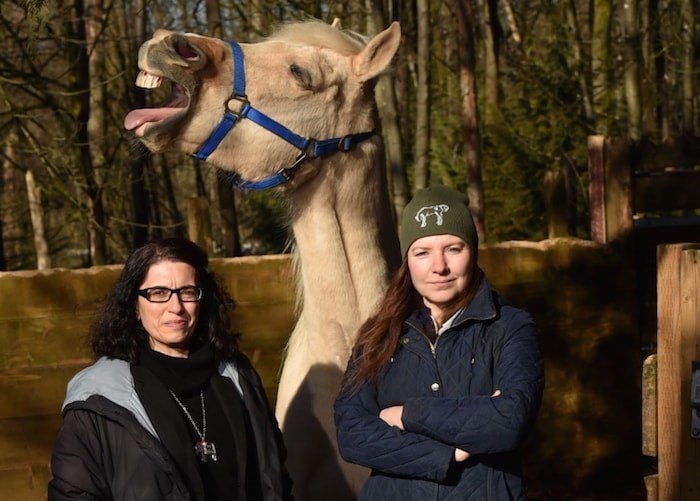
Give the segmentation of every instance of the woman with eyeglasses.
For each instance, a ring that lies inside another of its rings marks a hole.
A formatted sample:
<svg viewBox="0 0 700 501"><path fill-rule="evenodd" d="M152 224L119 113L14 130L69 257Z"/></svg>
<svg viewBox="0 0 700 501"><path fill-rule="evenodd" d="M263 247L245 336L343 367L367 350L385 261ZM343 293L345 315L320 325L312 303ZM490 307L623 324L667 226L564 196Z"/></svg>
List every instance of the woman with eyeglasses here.
<svg viewBox="0 0 700 501"><path fill-rule="evenodd" d="M166 239L146 244L132 252L89 332L96 362L76 375L69 383L62 411L64 421L53 449L48 499L171 500L290 500L291 485L284 468L284 448L277 423L271 411L260 378L248 359L238 350L237 340L228 323L233 302L208 269L208 256L196 244L184 239Z"/></svg>

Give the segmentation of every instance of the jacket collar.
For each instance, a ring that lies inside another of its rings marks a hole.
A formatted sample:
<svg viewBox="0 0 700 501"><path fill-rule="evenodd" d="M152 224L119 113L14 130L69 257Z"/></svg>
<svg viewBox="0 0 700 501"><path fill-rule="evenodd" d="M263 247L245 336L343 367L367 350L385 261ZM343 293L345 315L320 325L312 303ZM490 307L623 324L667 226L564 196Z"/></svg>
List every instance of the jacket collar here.
<svg viewBox="0 0 700 501"><path fill-rule="evenodd" d="M494 291L488 279L484 276L478 291L470 303L460 311L452 323L450 329L458 326L469 320L478 321L485 321L493 319L498 315L498 307L495 301L495 297ZM422 332L421 323L419 319L419 310L412 313L406 321L410 326Z"/></svg>
<svg viewBox="0 0 700 501"><path fill-rule="evenodd" d="M472 300L460 313L453 323L453 327L469 320L483 321L490 320L496 317L498 313L498 309L494 299L494 291L488 279L484 276L478 291Z"/></svg>

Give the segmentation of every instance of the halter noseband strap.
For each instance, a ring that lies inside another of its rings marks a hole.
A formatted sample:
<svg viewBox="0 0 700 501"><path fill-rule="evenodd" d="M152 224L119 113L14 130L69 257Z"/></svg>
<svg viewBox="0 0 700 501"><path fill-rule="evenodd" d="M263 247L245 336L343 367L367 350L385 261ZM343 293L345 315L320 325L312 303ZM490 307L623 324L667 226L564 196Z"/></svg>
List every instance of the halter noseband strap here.
<svg viewBox="0 0 700 501"><path fill-rule="evenodd" d="M235 100L241 103L240 111L232 112L227 106L221 121L207 139L193 155L197 159L205 161L214 152L226 135L240 119L246 118L275 134L300 150L300 154L291 166L280 170L275 174L260 181L244 181L236 174L231 175L231 181L234 186L241 189L260 190L274 187L287 182L292 179L295 174L307 158L314 158L328 155L338 152L347 152L356 144L373 136L375 131L347 135L342 137L320 140L299 136L281 124L251 106L245 93L245 77L244 58L240 45L234 41L228 41L232 50L234 67L233 92L228 102Z"/></svg>

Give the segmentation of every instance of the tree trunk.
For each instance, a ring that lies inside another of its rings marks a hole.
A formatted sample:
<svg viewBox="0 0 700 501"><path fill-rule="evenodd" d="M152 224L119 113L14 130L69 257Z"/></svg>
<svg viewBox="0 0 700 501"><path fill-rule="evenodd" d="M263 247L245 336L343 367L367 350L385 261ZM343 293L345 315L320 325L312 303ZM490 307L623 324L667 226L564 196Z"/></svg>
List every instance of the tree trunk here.
<svg viewBox="0 0 700 501"><path fill-rule="evenodd" d="M151 214L151 208L146 183L146 169L152 168L152 154L146 148L142 148L139 153L130 157L130 179L134 219L132 245L137 247L145 243L149 238L149 225ZM135 68L137 62L132 59L136 56L139 46L146 38L147 9L144 0L136 0L133 6L133 10L137 15L133 17L133 21L120 17L122 25L121 33L128 33L129 22L133 22L133 32L129 38L128 52L129 58ZM133 97L134 108L146 108L145 91L135 85L130 87ZM126 14L126 9L121 9L122 13Z"/></svg>
<svg viewBox="0 0 700 501"><path fill-rule="evenodd" d="M428 0L417 0L417 73L416 96L415 137L415 160L414 183L415 189L427 187L430 180L430 6Z"/></svg>
<svg viewBox="0 0 700 501"><path fill-rule="evenodd" d="M221 221L221 246L223 250L223 256L230 257L242 255L241 248L240 237L238 229L238 220L235 203L234 189L226 179L221 176L216 176L218 205ZM206 0L207 12L207 20L209 35L216 38L224 38L223 28L219 0Z"/></svg>
<svg viewBox="0 0 700 501"><path fill-rule="evenodd" d="M628 111L628 137L633 140L640 140L642 130L642 101L640 87L640 72L643 65L639 27L638 0L626 0L622 10L622 23L624 36L626 61L624 73L625 85L625 94Z"/></svg>
<svg viewBox="0 0 700 501"><path fill-rule="evenodd" d="M32 225L37 261L37 269L42 270L47 269L51 267L51 262L48 243L46 238L44 226L44 213L41 201L40 191L37 187L31 170L27 170L25 177L27 192L29 209Z"/></svg>
<svg viewBox="0 0 700 501"><path fill-rule="evenodd" d="M694 80L696 75L694 68L695 50L694 46L695 36L695 26L697 22L694 11L694 3L697 4L697 0L681 0L682 33L681 34L681 62L682 96L682 133L688 135L693 135L695 130L695 119L694 104L695 100L694 93Z"/></svg>
<svg viewBox="0 0 700 501"><path fill-rule="evenodd" d="M502 3L508 25L510 38L517 44L521 44L522 39L515 14L512 5L511 0L503 0Z"/></svg>
<svg viewBox="0 0 700 501"><path fill-rule="evenodd" d="M107 263L106 248L104 210L102 199L102 192L96 174L92 156L89 129L91 95L93 91L90 78L90 68L91 64L88 48L94 46L94 39L91 31L86 24L85 6L82 0L76 0L74 4L76 15L76 40L85 40L85 44L76 50L79 62L73 90L78 97L78 114L77 118L78 128L77 139L84 185L84 193L86 197L90 259L90 265L102 265ZM98 73L95 78L100 78Z"/></svg>
<svg viewBox="0 0 700 501"><path fill-rule="evenodd" d="M467 176L469 204L480 241L485 243L486 235L483 186L481 169L480 148L480 137L477 102L477 90L475 69L476 65L474 39L473 32L474 20L471 0L456 0L456 17L459 42L461 103L466 159L467 164L466 168Z"/></svg>
<svg viewBox="0 0 700 501"><path fill-rule="evenodd" d="M654 56L654 80L656 99L656 125L659 134L662 141L670 137L670 130L668 112L669 106L666 88L667 75L666 52L663 41L661 18L658 0L649 0L649 15L651 31L651 43L652 47L651 51Z"/></svg>
<svg viewBox="0 0 700 501"><path fill-rule="evenodd" d="M255 38L261 37L269 34L270 21L269 10L267 6L267 0L251 0L248 4L248 8L250 23L254 33Z"/></svg>
<svg viewBox="0 0 700 501"><path fill-rule="evenodd" d="M211 223L211 218L209 212L209 205L207 197L192 197L187 200L187 216L188 238L197 244L207 252L211 252L213 243Z"/></svg>
<svg viewBox="0 0 700 501"><path fill-rule="evenodd" d="M393 75L386 74L379 77L375 91L385 144L389 181L388 185L392 192L393 205L396 221L400 221L404 209L410 198L410 191L405 158L403 141L398 113L398 105ZM381 0L368 0L367 7L369 12L368 19L368 35L374 35L388 25L387 18L384 12Z"/></svg>
<svg viewBox="0 0 700 501"><path fill-rule="evenodd" d="M169 165L161 155L163 160L160 164L160 168L154 170L160 178L162 182L164 192L163 196L167 202L166 206L171 220L179 223L184 217L178 206L171 174L171 170ZM185 237L187 233L188 229L181 226L177 225L174 232L177 237ZM205 196L204 186L201 191L197 190L197 196ZM200 163L194 159L189 160L196 166L199 167ZM192 169L196 176L201 173L199 169ZM201 176L197 176L197 182L203 183ZM150 169L155 166L149 166Z"/></svg>
<svg viewBox="0 0 700 501"><path fill-rule="evenodd" d="M585 117L591 125L594 121L594 113L588 83L586 77L588 73L584 65L581 45L582 40L576 8L576 0L569 0L566 6L566 21L572 36L572 54L578 78L578 83Z"/></svg>
<svg viewBox="0 0 700 501"><path fill-rule="evenodd" d="M483 4L482 17L484 29L483 28L484 42L484 83L485 111L484 115L486 125L492 124L499 112L499 50L501 34L502 31L498 19L497 0L481 0Z"/></svg>
<svg viewBox="0 0 700 501"><path fill-rule="evenodd" d="M14 203L10 201L10 197L15 197L18 192L17 187L15 171L16 153L15 144L17 140L17 135L14 127L12 127L6 136L3 144L4 150L4 159L2 163L2 170L0 173L0 271L7 270L8 262L5 247L6 235L9 237L17 224L17 216L19 211L13 210Z"/></svg>
<svg viewBox="0 0 700 501"><path fill-rule="evenodd" d="M595 133L607 136L611 119L610 112L610 105L612 101L613 91L609 75L610 41L612 14L612 0L593 0L593 23L591 45L591 64L594 114L595 114Z"/></svg>

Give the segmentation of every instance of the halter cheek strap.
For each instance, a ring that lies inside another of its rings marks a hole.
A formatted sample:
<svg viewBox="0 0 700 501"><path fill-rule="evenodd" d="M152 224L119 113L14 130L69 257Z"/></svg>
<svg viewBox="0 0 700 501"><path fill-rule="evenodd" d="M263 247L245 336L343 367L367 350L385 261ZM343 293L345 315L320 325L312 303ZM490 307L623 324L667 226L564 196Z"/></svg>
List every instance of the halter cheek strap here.
<svg viewBox="0 0 700 501"><path fill-rule="evenodd" d="M236 174L230 176L231 183L237 188L251 190L260 190L274 187L287 182L292 179L306 159L326 156L338 152L346 152L352 149L354 145L373 136L376 131L371 131L322 140L302 137L251 106L245 93L245 69L243 53L239 44L234 41L228 41L232 50L234 67L233 74L233 91L220 122L207 139L193 155L197 159L205 161L216 149L224 138L237 122L243 119L248 119L276 135L300 150L300 154L291 166L282 169L276 173L260 181L245 181ZM240 109L234 112L229 109L228 104L232 101L239 101Z"/></svg>

